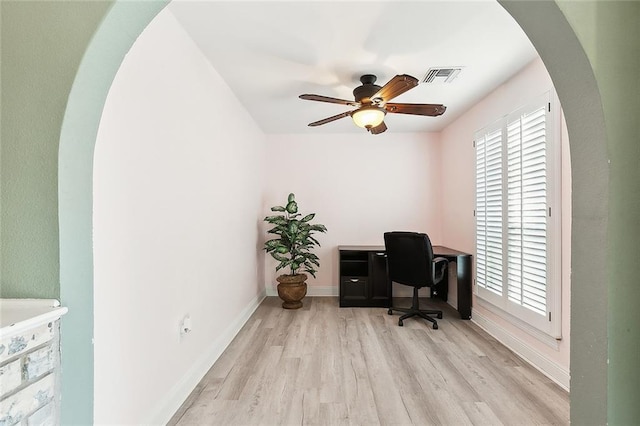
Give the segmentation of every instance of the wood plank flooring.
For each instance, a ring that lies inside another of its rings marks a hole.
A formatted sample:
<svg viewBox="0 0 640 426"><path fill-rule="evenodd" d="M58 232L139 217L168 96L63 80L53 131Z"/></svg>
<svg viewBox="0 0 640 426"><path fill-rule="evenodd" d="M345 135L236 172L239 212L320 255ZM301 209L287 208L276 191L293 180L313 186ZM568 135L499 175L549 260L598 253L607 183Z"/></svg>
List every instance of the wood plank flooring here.
<svg viewBox="0 0 640 426"><path fill-rule="evenodd" d="M338 308L338 298L305 298L303 308L294 311L282 309L278 297L267 297L172 419L169 425L501 425L569 425L569 398L566 392L471 322L460 320L457 312L445 304L430 305L428 298L420 307L443 309L444 315L435 331L423 319L406 319L402 328L397 326L398 313L389 317L385 308Z"/></svg>

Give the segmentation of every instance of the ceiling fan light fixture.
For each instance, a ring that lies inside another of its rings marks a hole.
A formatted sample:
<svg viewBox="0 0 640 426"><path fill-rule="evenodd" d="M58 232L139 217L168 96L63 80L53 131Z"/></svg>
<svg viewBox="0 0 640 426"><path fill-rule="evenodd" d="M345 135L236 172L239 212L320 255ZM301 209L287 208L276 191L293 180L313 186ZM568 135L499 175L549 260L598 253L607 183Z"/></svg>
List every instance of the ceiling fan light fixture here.
<svg viewBox="0 0 640 426"><path fill-rule="evenodd" d="M386 114L385 110L376 106L371 105L367 106L364 106L352 113L351 117L356 125L363 128L368 129L376 127L382 123Z"/></svg>
<svg viewBox="0 0 640 426"><path fill-rule="evenodd" d="M360 79L362 85L353 89L354 101L312 94L305 94L298 96L302 99L352 106L358 109L345 112L310 123L311 127L322 125L350 116L357 126L365 129L373 134L379 134L386 131L387 127L384 121L387 112L392 113L436 117L443 114L447 108L442 104L434 104L389 103L391 100L417 86L420 80L406 74L397 75L390 80L382 87L373 84L376 80L375 75L365 74Z"/></svg>

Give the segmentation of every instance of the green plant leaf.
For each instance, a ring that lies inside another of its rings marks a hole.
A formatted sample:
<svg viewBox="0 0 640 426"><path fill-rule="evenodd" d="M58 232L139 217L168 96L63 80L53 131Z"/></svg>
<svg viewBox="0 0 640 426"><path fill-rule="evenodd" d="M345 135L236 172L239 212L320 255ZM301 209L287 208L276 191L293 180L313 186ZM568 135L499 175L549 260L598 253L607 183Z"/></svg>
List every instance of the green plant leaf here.
<svg viewBox="0 0 640 426"><path fill-rule="evenodd" d="M298 231L298 225L297 221L291 221L289 224L288 228L288 232L292 235L297 233Z"/></svg>
<svg viewBox="0 0 640 426"><path fill-rule="evenodd" d="M303 222L308 222L314 218L315 217L315 213L312 213L305 216L305 217L300 220Z"/></svg>
<svg viewBox="0 0 640 426"><path fill-rule="evenodd" d="M266 241L264 245L266 246L264 247L277 247L280 243L280 239L273 239Z"/></svg>
<svg viewBox="0 0 640 426"><path fill-rule="evenodd" d="M327 230L325 226L320 224L312 224L314 225L310 225L310 229L314 231L321 232L326 232Z"/></svg>
<svg viewBox="0 0 640 426"><path fill-rule="evenodd" d="M276 252L272 252L271 254L273 258L281 262L288 262L289 260L288 258L281 255L280 253Z"/></svg>
<svg viewBox="0 0 640 426"><path fill-rule="evenodd" d="M313 276L315 279L316 277L316 275L315 275L317 271L314 269L310 267L306 267L305 270L307 272Z"/></svg>
<svg viewBox="0 0 640 426"><path fill-rule="evenodd" d="M274 215L272 216L268 216L264 218L264 222L265 221L272 224L284 224L286 223L286 219L284 216L280 215Z"/></svg>
<svg viewBox="0 0 640 426"><path fill-rule="evenodd" d="M298 207L296 202L295 201L291 201L287 204L286 209L286 211L291 214L294 214L298 212Z"/></svg>
<svg viewBox="0 0 640 426"><path fill-rule="evenodd" d="M288 196L288 202L291 202L295 200L295 197L294 193L290 193Z"/></svg>
<svg viewBox="0 0 640 426"><path fill-rule="evenodd" d="M285 212L286 210L284 206L273 206L275 207L271 207L271 211L278 212Z"/></svg>

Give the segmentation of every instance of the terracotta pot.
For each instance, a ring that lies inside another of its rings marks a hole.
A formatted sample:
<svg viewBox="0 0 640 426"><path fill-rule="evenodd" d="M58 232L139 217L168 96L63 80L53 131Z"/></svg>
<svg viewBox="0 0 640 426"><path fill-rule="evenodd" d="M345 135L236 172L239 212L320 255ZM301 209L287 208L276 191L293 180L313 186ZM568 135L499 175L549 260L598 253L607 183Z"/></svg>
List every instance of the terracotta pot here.
<svg viewBox="0 0 640 426"><path fill-rule="evenodd" d="M279 283L277 287L279 297L283 300L282 307L286 309L300 309L303 305L302 300L305 296L307 292L307 286L306 282L307 276L306 274L298 274L294 275L281 275L276 278Z"/></svg>

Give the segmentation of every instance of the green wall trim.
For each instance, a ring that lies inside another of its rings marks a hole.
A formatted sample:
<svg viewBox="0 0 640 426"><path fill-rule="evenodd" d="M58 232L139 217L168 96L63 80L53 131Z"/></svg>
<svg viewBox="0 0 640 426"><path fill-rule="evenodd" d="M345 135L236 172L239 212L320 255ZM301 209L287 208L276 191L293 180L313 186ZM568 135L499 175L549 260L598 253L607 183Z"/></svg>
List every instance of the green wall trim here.
<svg viewBox="0 0 640 426"><path fill-rule="evenodd" d="M59 180L60 280L61 302L70 309L62 322L62 340L64 351L62 362L62 424L91 424L93 420L94 392L93 373L94 364L93 347L93 276L92 207L93 156L99 123L109 89L124 57L140 34L149 23L166 5L169 1L134 1L126 0L115 2L91 41L78 70L71 91L62 127L59 154Z"/></svg>
<svg viewBox="0 0 640 426"><path fill-rule="evenodd" d="M591 34L591 30L575 31L566 17L576 15L563 9L564 1L500 1L524 29L541 56L557 90L565 115L569 134L572 171L572 231L571 322L570 326L571 340L570 368L571 372L570 414L572 423L582 425L603 425L607 423L607 324L605 320L608 314L607 267L606 257L594 255L599 250L604 250L607 244L609 178L606 147L607 138L599 88L581 36Z"/></svg>
<svg viewBox="0 0 640 426"><path fill-rule="evenodd" d="M106 2L76 2L4 1L0 3L1 13L1 56L2 94L0 150L1 173L0 206L0 243L1 297L28 297L59 298L58 180L58 145L64 110L75 74L90 39L109 6Z"/></svg>
<svg viewBox="0 0 640 426"><path fill-rule="evenodd" d="M640 127L638 118L640 113L640 1L620 1L616 2L596 2L593 27L597 35L592 62L601 91L608 137L608 152L611 163L610 168L608 270L608 297L609 309L607 321L608 335L608 389L607 393L608 409L607 419L609 425L623 425L638 424L640 417L640 369L638 365L640 337L640 286L638 282L638 261L640 257L640 150Z"/></svg>

